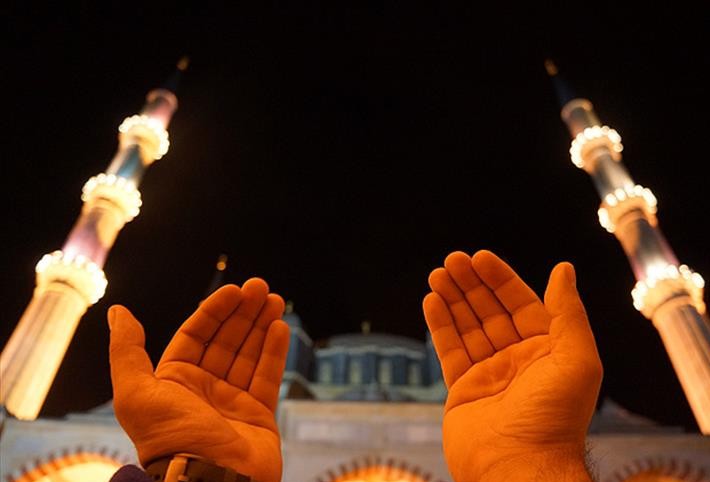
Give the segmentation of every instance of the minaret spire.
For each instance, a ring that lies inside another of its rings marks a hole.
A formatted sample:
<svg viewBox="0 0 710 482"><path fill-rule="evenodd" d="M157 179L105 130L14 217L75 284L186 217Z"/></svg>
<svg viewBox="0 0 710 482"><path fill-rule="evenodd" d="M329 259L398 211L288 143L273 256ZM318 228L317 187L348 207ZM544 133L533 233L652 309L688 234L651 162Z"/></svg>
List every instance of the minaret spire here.
<svg viewBox="0 0 710 482"><path fill-rule="evenodd" d="M710 322L705 313L706 308L703 299L704 282L701 276L678 262L675 254L658 226L656 199L648 188L635 184L621 160L621 138L615 130L601 124L589 100L576 97L568 98L554 63L546 63L546 68L553 81L559 98L564 100L561 106L561 117L566 124L573 139L570 151L573 163L591 176L602 202L598 212L601 225L618 239L628 258L637 282L632 292L634 306L653 323L658 330L701 431L710 435Z"/></svg>
<svg viewBox="0 0 710 482"><path fill-rule="evenodd" d="M552 59L546 59L544 64L546 70L552 81L559 104L561 108L570 101L577 97L571 87L559 73L558 68Z"/></svg>
<svg viewBox="0 0 710 482"><path fill-rule="evenodd" d="M80 319L89 306L97 302L105 292L107 281L102 268L118 234L124 225L138 215L142 202L138 187L146 169L169 150L169 141L167 128L177 107L177 98L173 89L159 88L149 92L141 112L125 119L119 127L119 147L107 170L89 179L82 189L83 208L80 215L61 249L42 257L36 267L36 288L29 304L0 356L0 404L5 406L9 413L20 419L36 419ZM187 62L179 62L178 71L184 70Z"/></svg>
<svg viewBox="0 0 710 482"><path fill-rule="evenodd" d="M166 80L161 87L170 91L177 96L179 87L183 74L189 66L190 60L188 56L184 56L179 59L173 72Z"/></svg>

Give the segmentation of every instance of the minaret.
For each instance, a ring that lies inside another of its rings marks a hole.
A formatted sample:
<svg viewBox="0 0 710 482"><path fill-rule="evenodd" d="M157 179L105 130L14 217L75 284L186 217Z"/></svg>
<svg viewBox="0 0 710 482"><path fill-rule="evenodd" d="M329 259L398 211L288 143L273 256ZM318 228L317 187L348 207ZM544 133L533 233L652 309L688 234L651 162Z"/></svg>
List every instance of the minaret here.
<svg viewBox="0 0 710 482"><path fill-rule="evenodd" d="M545 65L554 84L561 107L561 116L573 138L570 152L573 163L590 175L602 201L598 213L600 224L618 239L628 258L637 281L631 293L634 307L653 322L659 333L702 433L710 435L710 322L707 317L703 300L704 281L701 276L678 262L677 258L660 230L656 216L657 200L648 188L635 184L621 160L622 145L620 136L615 130L601 124L590 101L575 96L558 74L556 66L548 60Z"/></svg>
<svg viewBox="0 0 710 482"><path fill-rule="evenodd" d="M224 272L227 267L228 256L225 254L220 254L217 260L215 267L215 271L211 280L207 288L203 297L203 300L207 298L211 294L223 285Z"/></svg>
<svg viewBox="0 0 710 482"><path fill-rule="evenodd" d="M82 190L83 207L80 215L61 249L43 256L36 267L36 287L31 300L0 356L0 402L10 414L20 419L32 420L37 417L80 319L89 306L97 302L105 292L107 281L102 269L109 251L122 227L138 215L141 204L141 195L137 188L146 169L156 160L166 154L169 146L167 127L177 106L176 89L181 74L187 67L187 58L182 58L176 70L163 87L149 91L142 112L125 119L118 129L119 147L107 170L88 180Z"/></svg>

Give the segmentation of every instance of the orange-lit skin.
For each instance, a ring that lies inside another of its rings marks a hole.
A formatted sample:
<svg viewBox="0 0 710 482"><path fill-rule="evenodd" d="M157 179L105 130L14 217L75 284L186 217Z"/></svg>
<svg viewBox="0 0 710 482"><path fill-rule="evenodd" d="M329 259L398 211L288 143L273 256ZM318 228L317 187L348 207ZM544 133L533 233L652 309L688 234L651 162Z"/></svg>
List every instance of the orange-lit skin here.
<svg viewBox="0 0 710 482"><path fill-rule="evenodd" d="M568 263L560 263L552 270L543 303L506 263L489 251L479 251L473 257L461 252L450 253L442 267L434 270L428 279L432 291L424 298L423 309L449 390L443 424L443 448L449 469L456 482L553 480L558 481L591 481L584 462L586 433L595 407L602 376L602 367L585 310L576 289L574 267Z"/></svg>
<svg viewBox="0 0 710 482"><path fill-rule="evenodd" d="M142 465L156 458L182 452L197 455L263 482L276 482L281 479L282 465L280 439L274 415L288 348L289 332L287 324L281 320L285 305L280 295L270 294L267 284L261 279L251 278L241 287L227 284L208 297L178 330L166 349L155 371L144 348L145 336L141 325L126 308L116 305L109 309L111 375L113 384L115 413L120 423L135 445Z"/></svg>

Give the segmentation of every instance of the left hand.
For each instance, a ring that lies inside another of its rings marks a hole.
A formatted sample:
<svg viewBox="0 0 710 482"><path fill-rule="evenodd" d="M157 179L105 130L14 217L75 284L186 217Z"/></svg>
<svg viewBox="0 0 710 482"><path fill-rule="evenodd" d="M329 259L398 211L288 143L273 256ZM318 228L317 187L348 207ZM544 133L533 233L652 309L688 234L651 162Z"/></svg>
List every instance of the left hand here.
<svg viewBox="0 0 710 482"><path fill-rule="evenodd" d="M114 393L114 405L117 418L135 445L142 465L156 458L182 452L197 455L263 482L278 482L281 478L282 463L279 433L274 416L288 348L289 332L287 324L280 319L285 305L280 295L269 294L267 285L262 279L252 278L241 287L225 285L207 298L181 326L166 349L155 371L144 348L145 336L141 325L126 308L116 305L109 309L111 375Z"/></svg>

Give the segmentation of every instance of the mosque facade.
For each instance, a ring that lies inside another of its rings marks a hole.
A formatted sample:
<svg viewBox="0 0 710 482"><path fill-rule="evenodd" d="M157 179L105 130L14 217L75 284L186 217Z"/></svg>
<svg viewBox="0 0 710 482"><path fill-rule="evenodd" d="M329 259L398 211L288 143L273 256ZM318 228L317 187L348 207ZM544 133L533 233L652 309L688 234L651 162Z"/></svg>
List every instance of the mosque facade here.
<svg viewBox="0 0 710 482"><path fill-rule="evenodd" d="M284 462L283 482L452 482L443 457L441 427L446 390L432 342L385 334L367 332L339 335L318 343L312 341L297 314L288 308L284 318L291 328L291 342L277 412ZM105 482L120 465L137 462L133 446L116 421L110 402L89 412L69 415L63 418L23 421L12 418L5 419L0 446L2 457L0 476L4 482ZM710 481L710 439L698 433L686 433L679 427L666 427L627 411L610 401L605 401L593 418L589 438L591 466L600 482L643 481Z"/></svg>

